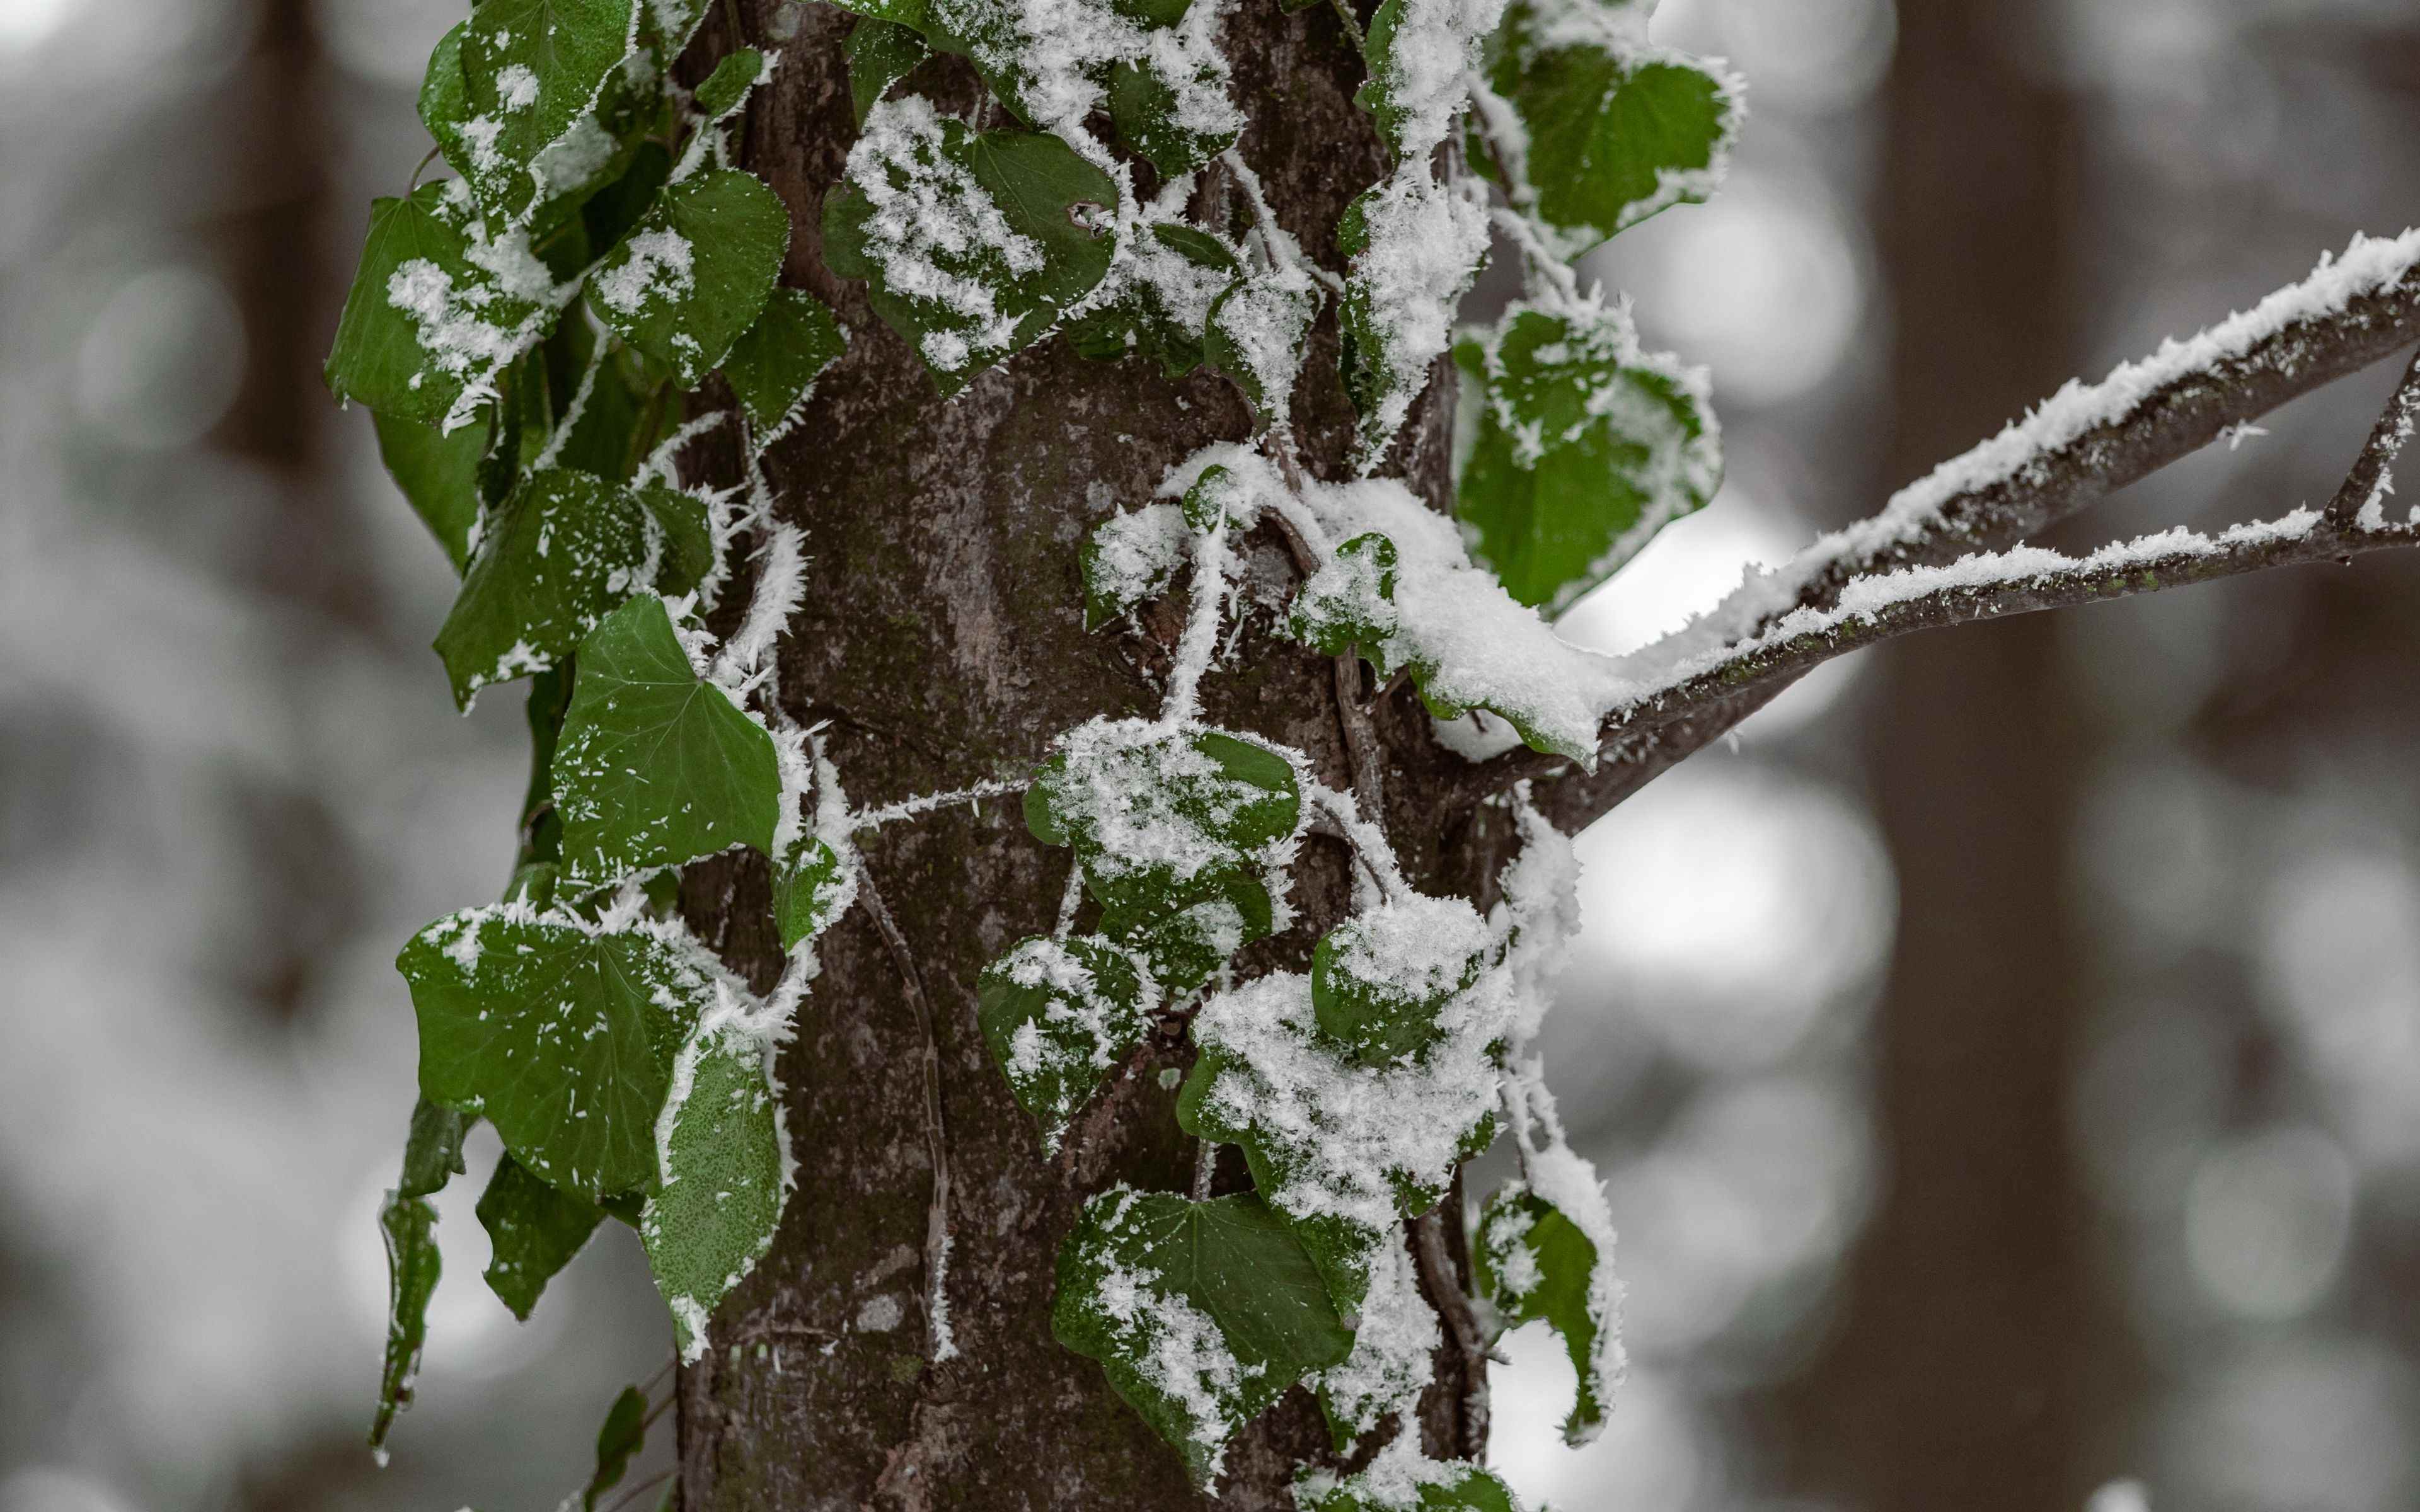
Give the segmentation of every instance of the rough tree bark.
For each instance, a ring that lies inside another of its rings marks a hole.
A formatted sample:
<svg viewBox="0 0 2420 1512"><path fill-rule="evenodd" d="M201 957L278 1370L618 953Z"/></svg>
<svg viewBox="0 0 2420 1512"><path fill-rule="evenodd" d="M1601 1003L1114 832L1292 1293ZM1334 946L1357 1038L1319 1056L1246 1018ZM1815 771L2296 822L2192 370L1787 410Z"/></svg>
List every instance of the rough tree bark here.
<svg viewBox="0 0 2420 1512"><path fill-rule="evenodd" d="M862 841L876 903L854 910L818 946L822 965L782 1063L800 1177L773 1251L719 1313L716 1350L681 1374L678 1482L685 1508L1202 1506L1176 1457L1111 1393L1097 1365L1062 1350L1048 1330L1056 1252L1084 1197L1115 1181L1183 1191L1195 1153L1174 1124L1167 1076L1189 1057L1172 1033L1133 1057L1050 1162L988 1055L975 1021L978 971L1016 939L1051 929L1069 863L1027 836L1016 801L994 799L890 826ZM1148 500L1168 467L1205 443L1250 434L1237 393L1207 373L1166 382L1147 362L1089 363L1054 339L1018 356L943 403L908 346L822 265L819 209L854 138L842 48L851 19L823 5L746 0L715 23L783 47L783 68L750 110L743 158L784 195L795 226L785 280L832 303L851 336L847 356L823 378L804 423L768 460L780 515L806 532L807 590L779 663L780 703L803 724L820 724L852 800L871 805L1031 771L1057 733L1094 715L1156 714L1183 606L1163 605L1138 634L1082 629L1077 547L1110 510ZM1323 264L1340 266L1330 230L1350 197L1384 173L1379 144L1350 99L1361 70L1335 16L1263 5L1232 13L1225 41L1251 122L1241 143L1284 224ZM1351 789L1334 665L1271 638L1264 610L1205 688L1205 717L1301 748L1331 786ZM1439 829L1445 763L1411 694L1400 688L1375 710L1394 827L1424 885L1474 894L1495 846L1486 813ZM764 989L778 968L761 860L694 868L683 906L701 932ZM1298 1390L1231 1446L1220 1505L1241 1511L1286 1505L1291 1462L1326 1452L1311 1397ZM1295 878L1296 929L1254 949L1247 964L1299 964L1349 902L1343 847L1313 837ZM1324 319L1295 415L1306 466L1341 477L1352 421L1336 378L1333 316ZM1432 1453L1478 1452L1465 1400L1484 1367L1447 1344L1421 1417ZM1451 378L1442 364L1395 459L1433 501L1445 495ZM937 1254L927 1227L937 1189L947 1192L947 1312L958 1356L933 1363L927 1305ZM960 112L981 109L972 73L941 58L906 85ZM1290 588L1295 570L1281 542L1266 532L1245 543L1249 580ZM1238 1161L1218 1189L1244 1183Z"/></svg>

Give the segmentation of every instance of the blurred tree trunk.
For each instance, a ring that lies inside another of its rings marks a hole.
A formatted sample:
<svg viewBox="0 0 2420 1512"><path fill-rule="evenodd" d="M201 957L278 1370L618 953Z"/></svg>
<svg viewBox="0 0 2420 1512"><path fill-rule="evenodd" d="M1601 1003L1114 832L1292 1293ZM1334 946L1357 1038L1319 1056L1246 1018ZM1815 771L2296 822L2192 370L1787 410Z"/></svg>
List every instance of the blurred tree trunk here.
<svg viewBox="0 0 2420 1512"><path fill-rule="evenodd" d="M1085 1198L1121 1180L1147 1189L1186 1190L1195 1152L1174 1125L1168 1080L1187 1054L1171 1040L1133 1057L1049 1161L985 1046L975 1020L977 973L1017 938L1051 930L1068 861L1028 837L1016 802L993 800L886 828L863 845L872 885L898 925L890 941L862 904L818 944L822 966L782 1066L800 1177L773 1251L719 1313L714 1352L681 1374L679 1480L685 1509L831 1507L1148 1508L1205 1506L1175 1456L1109 1389L1099 1366L1059 1347L1049 1330L1057 1249ZM1088 363L1056 339L1019 355L944 404L908 347L822 266L819 208L855 136L842 48L851 20L830 7L741 0L746 39L783 47L783 67L751 109L743 155L789 202L795 228L785 280L831 302L851 336L848 353L821 381L806 419L768 462L782 516L806 532L807 592L781 656L779 699L799 722L820 725L853 800L871 805L1030 770L1056 733L1090 717L1156 713L1183 606L1163 605L1141 635L1082 630L1077 545L1111 509L1148 500L1166 469L1206 442L1249 436L1248 414L1228 384L1204 373L1171 383L1144 362ZM1236 96L1254 115L1242 149L1264 177L1279 217L1315 258L1338 265L1331 229L1349 197L1384 173L1378 143L1349 100L1360 70L1334 16L1242 8L1226 23ZM1264 615L1207 689L1208 717L1295 744L1336 787L1349 787L1332 664L1268 640ZM683 903L705 935L765 988L778 967L761 862L693 868ZM1229 1447L1221 1507L1289 1507L1292 1462L1326 1452L1326 1430L1299 1390ZM1342 848L1308 841L1294 896L1304 923L1246 959L1296 964L1350 903ZM1336 380L1333 319L1324 323L1295 412L1307 466L1342 476L1351 420ZM1436 831L1427 727L1406 696L1379 710L1379 731L1395 753L1391 805ZM1407 461L1417 486L1442 497L1450 386L1441 378L1417 416ZM947 1171L946 1306L957 1357L929 1358L937 1148ZM971 72L939 59L904 85L959 113L979 108ZM1433 1449L1455 1451L1460 1395L1441 1383L1422 1417ZM1293 571L1280 542L1264 533L1247 542L1248 575L1283 583ZM1470 874L1467 848L1414 857L1433 882ZM928 1057L938 1058L939 1109L927 1107ZM1439 1381L1466 1380L1448 1346Z"/></svg>
<svg viewBox="0 0 2420 1512"><path fill-rule="evenodd" d="M1797 1466L1792 1481L1879 1512L2028 1512L2077 1504L2078 1373L2087 1304L2081 1196L2069 1149L2064 1096L2082 1008L2081 975L2064 909L2071 825L2084 753L2050 616L2030 616L1955 635L1918 635L1883 651L1870 769L1901 889L1897 951L1875 1031L1883 1198L1855 1257L1833 1342L1784 1398ZM1899 56L1888 90L1881 236L1895 316L1891 477L1906 482L1988 435L2065 378L2076 357L2068 249L2078 165L2071 105L2025 67L2025 0L1933 0L1900 8Z"/></svg>

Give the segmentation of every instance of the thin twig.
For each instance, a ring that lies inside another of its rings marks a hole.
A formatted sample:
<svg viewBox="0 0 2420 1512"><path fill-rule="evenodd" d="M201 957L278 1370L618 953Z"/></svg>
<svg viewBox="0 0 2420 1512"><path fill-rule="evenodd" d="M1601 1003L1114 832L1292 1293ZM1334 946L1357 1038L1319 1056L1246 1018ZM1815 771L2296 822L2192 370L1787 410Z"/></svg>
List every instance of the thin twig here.
<svg viewBox="0 0 2420 1512"><path fill-rule="evenodd" d="M1410 1223L1416 1262L1422 1285L1451 1335L1464 1377L1462 1437L1461 1451L1473 1458L1484 1451L1489 1429L1489 1405L1487 1390L1488 1355L1475 1315L1446 1247L1441 1205Z"/></svg>
<svg viewBox="0 0 2420 1512"><path fill-rule="evenodd" d="M1363 696L1361 666L1357 655L1350 651L1333 657L1332 677L1339 717L1357 798L1363 817L1383 825L1385 817L1383 784L1383 751ZM1300 574L1307 581L1321 566L1319 555L1282 509L1269 512ZM1289 435L1272 430L1264 445L1290 489L1299 498L1304 488L1302 470Z"/></svg>
<svg viewBox="0 0 2420 1512"><path fill-rule="evenodd" d="M928 1149L934 1173L926 1237L927 1321L934 1360L952 1358L956 1352L947 1334L946 1268L949 1244L948 1217L950 1179L940 1090L941 1079L934 1017L919 969L907 942L868 871L860 867L860 893L900 973L903 988L923 1034L923 1057Z"/></svg>
<svg viewBox="0 0 2420 1512"><path fill-rule="evenodd" d="M2331 520L2350 525L2374 499L2381 498L2381 487L2391 492L2389 468L2420 427L2420 350L2416 350L2405 375L2377 419L2357 459L2327 509Z"/></svg>

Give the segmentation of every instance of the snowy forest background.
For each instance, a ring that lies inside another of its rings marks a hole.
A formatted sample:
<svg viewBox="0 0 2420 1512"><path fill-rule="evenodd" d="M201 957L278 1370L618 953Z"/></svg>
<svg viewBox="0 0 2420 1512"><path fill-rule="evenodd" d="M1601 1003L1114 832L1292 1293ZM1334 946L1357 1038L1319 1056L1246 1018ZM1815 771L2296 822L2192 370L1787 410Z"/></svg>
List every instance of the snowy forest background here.
<svg viewBox="0 0 2420 1512"><path fill-rule="evenodd" d="M1572 1455L1553 1432L1570 1369L1550 1337L1517 1335L1497 1377L1496 1461L1519 1489L1575 1512L2050 1507L2137 1475L2158 1508L2381 1511L2420 1502L2420 566L2389 556L1906 640L1823 671L1584 839L1588 933L1543 1044L1578 1144L1610 1177L1635 1367L1605 1439ZM661 1365L668 1330L635 1245L598 1242L525 1329L484 1288L474 1180L448 1188L430 1364L386 1473L363 1452L386 1286L372 1218L411 1098L412 1026L391 956L411 928L496 884L524 774L516 699L453 721L428 638L453 579L379 471L366 417L335 412L317 378L369 195L398 191L422 147L411 91L456 0L0 0L0 1512L550 1506L574 1481L613 1386ZM1624 237L1585 270L1639 294L1646 337L1711 363L1732 464L1725 491L1565 621L1574 640L1631 647L2051 393L2302 275L2317 250L2420 218L2420 12L2393 0L1665 0L1658 34L1746 73L1753 116L1725 193ZM2055 546L2279 513L2330 489L2395 376L2381 366L2053 534Z"/></svg>

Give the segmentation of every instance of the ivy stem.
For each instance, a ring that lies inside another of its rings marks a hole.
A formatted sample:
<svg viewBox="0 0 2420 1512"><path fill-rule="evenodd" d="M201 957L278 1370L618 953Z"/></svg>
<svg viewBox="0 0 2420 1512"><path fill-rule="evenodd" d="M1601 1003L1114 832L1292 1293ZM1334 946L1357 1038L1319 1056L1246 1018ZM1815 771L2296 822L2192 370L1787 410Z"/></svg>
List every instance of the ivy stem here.
<svg viewBox="0 0 2420 1512"><path fill-rule="evenodd" d="M1410 1223L1416 1263L1422 1285L1446 1325L1459 1357L1465 1383L1461 1450L1464 1457L1476 1458L1484 1450L1489 1427L1487 1372L1489 1356L1469 1298L1464 1290L1454 1264L1446 1247L1442 1204ZM1459 1204L1459 1181L1450 1200Z"/></svg>
<svg viewBox="0 0 2420 1512"><path fill-rule="evenodd" d="M947 1323L946 1272L950 1242L948 1225L950 1180L940 1088L940 1067L930 1004L915 959L868 870L860 864L860 893L901 975L902 988L923 1033L923 1063L927 1141L933 1175L926 1240L927 1321L934 1362L954 1358L956 1351Z"/></svg>
<svg viewBox="0 0 2420 1512"><path fill-rule="evenodd" d="M1332 8L1352 41L1357 54L1362 54L1366 58L1367 43L1364 29L1353 10L1349 0L1331 0Z"/></svg>
<svg viewBox="0 0 2420 1512"><path fill-rule="evenodd" d="M420 184L421 176L427 166L440 156L442 148L433 145L426 155L417 163L412 173L407 192L407 197L415 193Z"/></svg>
<svg viewBox="0 0 2420 1512"><path fill-rule="evenodd" d="M1197 1202L1204 1202L1210 1199L1215 1178L1218 1144L1206 1138L1199 1138L1190 1197Z"/></svg>

